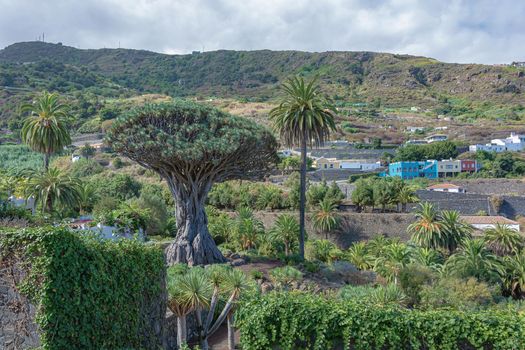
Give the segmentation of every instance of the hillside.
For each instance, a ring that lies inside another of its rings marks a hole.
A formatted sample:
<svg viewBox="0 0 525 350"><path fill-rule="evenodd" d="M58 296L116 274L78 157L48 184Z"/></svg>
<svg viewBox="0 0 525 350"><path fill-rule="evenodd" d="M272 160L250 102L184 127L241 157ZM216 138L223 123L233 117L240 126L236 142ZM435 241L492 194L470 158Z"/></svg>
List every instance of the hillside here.
<svg viewBox="0 0 525 350"><path fill-rule="evenodd" d="M525 70L519 68L470 64L458 64L444 63L430 58L369 52L333 52L313 53L293 51L219 51L178 55L169 55L140 50L113 49L84 50L57 44L38 42L24 42L11 45L0 51L0 87L9 85L10 89L0 88L0 124L17 127L16 106L33 92L43 89L56 90L81 101L85 106L78 113L78 127L87 120L97 115L106 99L128 97L146 93L153 93L179 96L231 98L246 102L271 102L277 96L279 83L295 73L310 76L319 75L325 90L341 108L348 108L358 102L376 106L397 108L415 106L430 110L435 114L463 115L469 118L507 118L519 121L525 113Z"/></svg>

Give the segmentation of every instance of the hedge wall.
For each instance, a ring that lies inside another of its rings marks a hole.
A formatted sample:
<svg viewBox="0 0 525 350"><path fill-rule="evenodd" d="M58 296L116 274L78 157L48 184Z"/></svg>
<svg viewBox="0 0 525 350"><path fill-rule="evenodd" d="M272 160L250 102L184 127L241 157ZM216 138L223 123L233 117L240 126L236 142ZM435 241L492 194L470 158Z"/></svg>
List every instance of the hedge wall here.
<svg viewBox="0 0 525 350"><path fill-rule="evenodd" d="M243 302L236 316L241 335L242 350L251 350L270 349L277 344L279 349L330 349L337 345L343 344L345 349L431 349L435 350L458 349L491 349L498 350L525 349L525 315L509 311L487 311L465 312L446 310L422 311L393 308L371 307L360 303L330 299L305 293L280 293L274 292L248 300Z"/></svg>
<svg viewBox="0 0 525 350"><path fill-rule="evenodd" d="M0 232L0 258L5 259L22 259L27 265L28 276L18 288L38 307L36 319L41 329L41 342L44 349L157 349L160 345L163 319L165 315L165 292L164 283L165 271L163 255L160 250L129 240L123 240L116 242L100 240L94 237L81 236L65 228L50 228L44 228Z"/></svg>

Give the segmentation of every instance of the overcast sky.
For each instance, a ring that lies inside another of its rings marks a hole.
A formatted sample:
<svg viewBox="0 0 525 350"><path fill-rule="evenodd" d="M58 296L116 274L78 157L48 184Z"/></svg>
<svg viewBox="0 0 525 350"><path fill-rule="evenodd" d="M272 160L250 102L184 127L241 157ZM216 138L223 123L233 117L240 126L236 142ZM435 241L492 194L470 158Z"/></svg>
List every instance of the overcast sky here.
<svg viewBox="0 0 525 350"><path fill-rule="evenodd" d="M525 61L525 0L291 0L0 0L0 48L15 42L35 40L44 31L46 41L83 48L119 47L143 49L167 53L188 53L194 50L236 49L241 50L267 49L280 50L288 49L310 51L345 50L358 51L362 50L401 53L428 56L449 62L505 63L517 60Z"/></svg>

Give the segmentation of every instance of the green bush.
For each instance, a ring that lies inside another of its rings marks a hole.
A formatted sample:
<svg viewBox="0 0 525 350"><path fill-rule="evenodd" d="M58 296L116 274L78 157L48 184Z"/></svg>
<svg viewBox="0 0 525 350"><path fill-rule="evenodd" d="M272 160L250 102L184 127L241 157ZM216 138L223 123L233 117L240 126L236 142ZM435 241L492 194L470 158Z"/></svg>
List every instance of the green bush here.
<svg viewBox="0 0 525 350"><path fill-rule="evenodd" d="M38 307L36 320L40 328L43 349L119 349L158 348L161 342L150 318L157 317L162 321L164 309L158 305L162 300L165 271L163 253L156 248L130 240L106 241L98 239L93 236L82 236L65 228L46 228L0 232L0 257L13 256L21 256L31 269L20 287L21 292L27 295Z"/></svg>
<svg viewBox="0 0 525 350"><path fill-rule="evenodd" d="M451 308L461 310L465 310L474 309L487 306L496 302L498 297L501 297L498 292L499 288L491 286L484 282L480 282L474 278L470 278L466 280L454 278L446 278L440 280L433 284L423 286L420 293L421 301L421 307L426 309L447 308Z"/></svg>
<svg viewBox="0 0 525 350"><path fill-rule="evenodd" d="M512 309L465 312L450 310L422 311L393 307L370 306L359 301L331 299L316 295L298 292L272 292L248 298L242 302L236 316L236 324L241 333L241 342L243 350L270 349L276 347L283 350L300 349L331 349L342 343L345 349L365 350L380 349L414 349L445 350L478 348L498 350L525 349L525 314L518 314Z"/></svg>
<svg viewBox="0 0 525 350"><path fill-rule="evenodd" d="M96 160L82 158L72 164L70 170L70 174L72 177L79 178L95 175L101 173L104 169Z"/></svg>

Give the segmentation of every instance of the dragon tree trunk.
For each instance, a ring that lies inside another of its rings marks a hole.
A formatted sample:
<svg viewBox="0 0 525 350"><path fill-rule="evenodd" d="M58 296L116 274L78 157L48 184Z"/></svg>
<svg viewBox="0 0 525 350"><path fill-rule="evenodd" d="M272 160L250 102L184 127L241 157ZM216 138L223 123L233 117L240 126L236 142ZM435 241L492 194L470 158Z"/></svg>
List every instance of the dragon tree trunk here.
<svg viewBox="0 0 525 350"><path fill-rule="evenodd" d="M216 263L221 263L227 261L217 247L210 234L207 226L208 222L204 207L208 192L211 187L211 182L202 184L194 183L183 187L192 189L190 191L186 190L181 186L177 186L174 180L169 179L168 184L175 199L177 228L176 239L166 250L166 259L169 266L178 263L185 263L191 266L196 265L204 265Z"/></svg>

